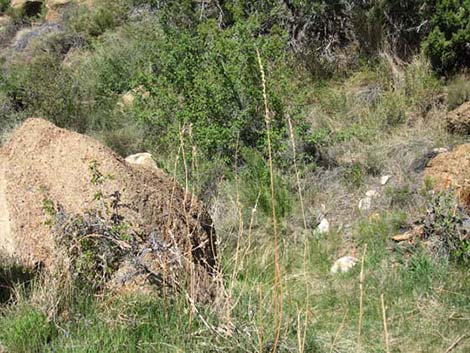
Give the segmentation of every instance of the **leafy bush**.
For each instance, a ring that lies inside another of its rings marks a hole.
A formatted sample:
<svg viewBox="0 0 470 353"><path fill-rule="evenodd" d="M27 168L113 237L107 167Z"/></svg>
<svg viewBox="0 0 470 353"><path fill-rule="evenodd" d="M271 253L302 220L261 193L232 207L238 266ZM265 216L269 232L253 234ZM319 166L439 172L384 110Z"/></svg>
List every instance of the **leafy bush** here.
<svg viewBox="0 0 470 353"><path fill-rule="evenodd" d="M108 30L113 29L120 25L130 9L128 0L101 0L94 3L93 6L89 7L85 4L76 7L71 11L68 12L66 22L68 28L75 32L84 34L87 37L96 37Z"/></svg>
<svg viewBox="0 0 470 353"><path fill-rule="evenodd" d="M284 135L284 105L283 100L289 87L289 70L285 63L287 58L284 51L285 43L281 35L264 38L254 38L255 24L249 22L237 24L223 31L212 21L200 25L196 30L161 32L158 27L146 25L146 34L140 34L132 40L141 40L149 36L156 39L147 39L153 50L153 56L147 66L150 70L142 70L139 77L135 78L135 86L142 86L151 96L141 103L137 112L137 118L144 123L152 134L155 145L161 150L178 143L180 131L191 127L193 140L204 156L211 158L219 156L229 161L233 158L237 144L263 149L265 141L265 128L263 102L259 70L257 62L255 48L259 48L264 61L268 63L268 96L273 119L273 134L274 142L278 147Z"/></svg>
<svg viewBox="0 0 470 353"><path fill-rule="evenodd" d="M435 11L431 21L431 31L423 43L424 48L431 60L432 64L437 71L441 73L455 72L458 69L470 66L470 48L467 46L470 41L470 0L437 0Z"/></svg>
<svg viewBox="0 0 470 353"><path fill-rule="evenodd" d="M364 166L360 163L356 162L346 167L343 172L343 177L346 183L354 188L358 188L362 186L364 182L365 170Z"/></svg>
<svg viewBox="0 0 470 353"><path fill-rule="evenodd" d="M0 13L1 13L5 11L9 8L10 0L0 0Z"/></svg>

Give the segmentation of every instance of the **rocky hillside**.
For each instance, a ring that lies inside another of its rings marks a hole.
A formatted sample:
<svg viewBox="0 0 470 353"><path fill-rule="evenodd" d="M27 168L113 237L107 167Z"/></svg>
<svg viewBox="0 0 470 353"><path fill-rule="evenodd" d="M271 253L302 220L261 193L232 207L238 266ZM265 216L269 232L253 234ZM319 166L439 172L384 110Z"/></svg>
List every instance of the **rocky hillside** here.
<svg viewBox="0 0 470 353"><path fill-rule="evenodd" d="M362 1L124 0L0 0L0 250L0 352L469 352L468 321L470 317L470 123L470 4L467 0Z"/></svg>

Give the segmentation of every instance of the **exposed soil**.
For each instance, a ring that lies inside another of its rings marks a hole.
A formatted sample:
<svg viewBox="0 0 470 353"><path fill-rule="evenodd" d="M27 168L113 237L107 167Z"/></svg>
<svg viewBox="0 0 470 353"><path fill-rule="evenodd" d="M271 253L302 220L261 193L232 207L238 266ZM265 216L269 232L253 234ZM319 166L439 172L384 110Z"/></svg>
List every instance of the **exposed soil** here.
<svg viewBox="0 0 470 353"><path fill-rule="evenodd" d="M82 215L92 209L107 209L103 200L118 192L120 196L119 216L128 227L127 232L137 238L140 245L139 253L145 254L145 268L152 273L156 273L174 283L190 283L190 293L198 299L212 295L212 280L216 265L215 235L211 220L208 214L196 199L186 192L162 171L144 166L132 165L92 138L59 128L42 119L28 119L11 137L10 141L0 150L0 160L5 176L3 184L0 183L0 197L5 199L1 220L10 219L10 223L3 220L0 238L10 254L29 267L41 264L47 268L53 265L56 246L44 203L50 203L61 208L66 215ZM123 288L137 280L137 288L149 277L134 268L119 282ZM153 239L157 239L160 246L156 249L149 246ZM101 201L95 200L98 194L103 196ZM189 273L191 280L187 281Z"/></svg>
<svg viewBox="0 0 470 353"><path fill-rule="evenodd" d="M434 184L434 188L439 191L444 191L451 189L455 191L461 204L466 207L470 208L470 144L464 144L458 146L453 150L449 152L439 154L429 162L427 167L424 172L425 178L430 178Z"/></svg>

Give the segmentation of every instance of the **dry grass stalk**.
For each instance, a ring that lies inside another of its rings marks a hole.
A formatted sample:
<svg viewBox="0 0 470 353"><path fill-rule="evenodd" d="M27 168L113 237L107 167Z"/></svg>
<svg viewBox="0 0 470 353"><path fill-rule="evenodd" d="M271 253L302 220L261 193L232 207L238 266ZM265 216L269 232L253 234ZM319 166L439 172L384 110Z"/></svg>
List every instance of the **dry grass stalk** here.
<svg viewBox="0 0 470 353"><path fill-rule="evenodd" d="M365 259L367 248L367 243L364 248L363 255L361 261L361 267L359 284L360 288L360 303L359 314L358 327L357 348L357 352L360 353L362 350L362 343L361 339L362 329L362 324L364 308L363 309L364 293L364 267Z"/></svg>
<svg viewBox="0 0 470 353"><path fill-rule="evenodd" d="M386 313L386 309L384 299L384 294L382 293L380 297L381 301L382 313L383 317L384 335L386 352L389 353L390 353L389 342L389 337L387 325Z"/></svg>
<svg viewBox="0 0 470 353"><path fill-rule="evenodd" d="M460 336L446 349L445 353L449 353L457 347L462 341L468 337L468 335L464 334Z"/></svg>
<svg viewBox="0 0 470 353"><path fill-rule="evenodd" d="M305 310L306 316L303 327L303 339L300 341L299 339L299 351L303 351L305 346L307 329L309 308L310 304L309 297L309 284L307 272L307 265L308 243L308 238L304 237L303 269L305 280L305 287L306 291L305 302ZM304 230L307 230L307 225L304 206L302 190L300 179L300 174L297 166L296 153L296 145L295 138L293 130L292 122L289 115L287 116L288 128L293 151L293 160L296 177L297 189L298 191L304 228ZM299 335L301 330L299 325Z"/></svg>
<svg viewBox="0 0 470 353"><path fill-rule="evenodd" d="M305 342L305 335L302 335L303 330L301 324L301 312L299 308L297 306L297 335L298 351L299 353L303 353L304 352Z"/></svg>
<svg viewBox="0 0 470 353"><path fill-rule="evenodd" d="M300 174L297 166L296 153L296 146L295 137L293 131L292 120L291 122L290 116L287 116L287 119L289 131L289 135L290 137L293 150L293 160L294 168L296 176L296 180L299 197L304 228L307 229L307 224L306 220L304 203L303 198L302 190L300 180Z"/></svg>
<svg viewBox="0 0 470 353"><path fill-rule="evenodd" d="M342 321L336 333L332 343L330 347L329 353L331 353L334 351L336 344L336 343L341 332L344 326L345 321L347 317L347 310L344 315Z"/></svg>
<svg viewBox="0 0 470 353"><path fill-rule="evenodd" d="M274 238L274 268L275 272L274 289L274 322L276 331L272 351L276 352L278 346L282 324L282 288L280 267L278 243L278 237L277 220L275 204L275 191L274 176L272 152L271 135L271 122L266 89L266 81L265 74L259 50L256 47L256 52L260 71L265 112L265 119L267 139L270 176L271 203L272 213L272 218Z"/></svg>
<svg viewBox="0 0 470 353"><path fill-rule="evenodd" d="M258 326L257 324L258 329L257 333L258 339L259 352L263 352L263 344L264 346L263 339L263 313L262 302L263 304L262 288L260 284L258 287L258 300L259 304L258 313Z"/></svg>
<svg viewBox="0 0 470 353"><path fill-rule="evenodd" d="M191 244L191 232L189 223L189 219L190 215L188 213L186 205L187 205L187 198L190 193L189 188L189 174L186 154L185 149L185 143L184 139L185 129L184 125L180 130L179 136L180 138L180 148L182 156L184 170L185 176L185 189L183 203L183 209L185 214L186 228L186 233L187 239L189 244ZM194 270L192 264L192 254L190 251L188 254L190 262L189 263L190 274L189 275L189 296L194 299ZM191 195L191 200L190 207L192 207L193 200ZM193 317L190 315L190 319ZM193 310L191 310L192 315Z"/></svg>
<svg viewBox="0 0 470 353"><path fill-rule="evenodd" d="M231 311L233 308L233 290L237 275L240 261L240 254L241 240L243 236L244 225L243 216L243 206L240 200L239 176L237 174L235 178L236 192L236 204L239 222L238 229L237 241L235 254L234 265L230 282L230 286L226 300L226 320L227 325L231 325ZM238 160L239 140L237 137L236 153L235 160Z"/></svg>

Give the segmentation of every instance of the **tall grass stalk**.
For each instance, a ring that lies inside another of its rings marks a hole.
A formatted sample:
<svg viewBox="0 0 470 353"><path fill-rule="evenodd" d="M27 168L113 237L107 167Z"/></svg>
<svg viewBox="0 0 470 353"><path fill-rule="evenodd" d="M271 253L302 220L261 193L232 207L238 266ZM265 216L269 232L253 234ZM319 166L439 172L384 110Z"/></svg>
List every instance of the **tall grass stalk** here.
<svg viewBox="0 0 470 353"><path fill-rule="evenodd" d="M335 350L335 346L338 339L340 335L342 330L343 330L344 324L346 320L348 313L347 311L346 311L340 324L330 347L329 353L333 353Z"/></svg>
<svg viewBox="0 0 470 353"><path fill-rule="evenodd" d="M189 189L189 175L188 166L185 148L185 138L184 136L186 128L184 125L180 130L180 147L182 158L185 176L185 189L182 207L184 211L185 217L186 229L186 233L188 244L192 244L191 236L190 221L189 222L190 215L187 208L188 195L191 195L190 205L189 207L191 210L193 203L193 198L192 194ZM192 251L188 252L189 259L188 263L190 271L189 276L189 297L194 298L195 291L194 284L194 267L192 255ZM195 310L191 310L192 314ZM192 304L190 308L193 308ZM192 316L189 317L192 319Z"/></svg>
<svg viewBox="0 0 470 353"><path fill-rule="evenodd" d="M226 307L227 313L226 317L228 328L231 324L231 312L233 308L232 306L233 300L233 289L235 284L239 266L240 258L240 252L241 242L243 235L244 230L243 211L243 206L240 200L240 181L237 173L235 177L236 199L236 205L238 216L238 229L237 240L234 263L232 274L229 286L230 286L226 300ZM238 159L239 143L239 138L237 138L236 151L235 161L239 160Z"/></svg>
<svg viewBox="0 0 470 353"><path fill-rule="evenodd" d="M271 121L267 98L265 73L258 48L256 48L256 52L260 71L264 104L265 112L265 119L267 139L270 176L271 202L273 231L274 235L274 270L275 274L274 285L274 315L275 335L272 352L276 352L278 347L282 324L283 308L282 288L279 256L278 241L278 232L275 202L275 193L274 176L271 139Z"/></svg>
<svg viewBox="0 0 470 353"><path fill-rule="evenodd" d="M307 327L308 323L308 316L310 303L309 298L309 285L307 268L308 239L305 235L304 237L303 270L304 274L306 295L305 296L305 314L306 314L303 327L303 332L302 339L300 339L300 333L302 330L299 325L299 352L303 352L305 347ZM301 184L300 179L300 175L297 164L296 143L292 123L290 116L287 116L287 120L289 131L289 135L291 142L293 153L293 161L296 178L297 189L300 203L303 222L304 230L307 231L307 223L306 218Z"/></svg>
<svg viewBox="0 0 470 353"><path fill-rule="evenodd" d="M361 338L362 332L362 326L364 307L363 308L364 296L364 268L365 258L367 250L367 244L365 244L361 261L361 267L359 283L360 291L359 315L358 324L357 350L358 353L362 352L362 342Z"/></svg>
<svg viewBox="0 0 470 353"><path fill-rule="evenodd" d="M289 136L291 141L293 153L293 161L294 169L296 177L296 181L299 197L304 228L306 231L307 227L307 223L306 220L304 203L301 184L300 179L300 175L297 164L296 148L296 144L295 137L293 131L292 120L291 122L290 116L287 116L287 119L289 131Z"/></svg>
<svg viewBox="0 0 470 353"><path fill-rule="evenodd" d="M385 345L386 353L390 353L389 342L389 337L387 325L386 310L384 298L384 294L382 293L380 297L381 301L382 313L383 318L384 334Z"/></svg>

